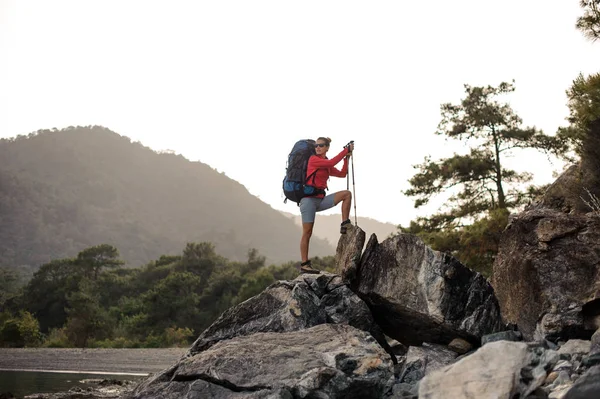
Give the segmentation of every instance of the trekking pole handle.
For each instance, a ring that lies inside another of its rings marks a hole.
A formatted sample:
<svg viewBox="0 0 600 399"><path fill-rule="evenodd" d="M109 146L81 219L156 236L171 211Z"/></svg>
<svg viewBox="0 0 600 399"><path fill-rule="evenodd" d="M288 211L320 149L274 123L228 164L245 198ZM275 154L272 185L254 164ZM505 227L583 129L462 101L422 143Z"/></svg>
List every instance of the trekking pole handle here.
<svg viewBox="0 0 600 399"><path fill-rule="evenodd" d="M354 144L354 140L351 140L349 143L344 146L344 148L348 148L352 145ZM351 152L348 153L351 154Z"/></svg>

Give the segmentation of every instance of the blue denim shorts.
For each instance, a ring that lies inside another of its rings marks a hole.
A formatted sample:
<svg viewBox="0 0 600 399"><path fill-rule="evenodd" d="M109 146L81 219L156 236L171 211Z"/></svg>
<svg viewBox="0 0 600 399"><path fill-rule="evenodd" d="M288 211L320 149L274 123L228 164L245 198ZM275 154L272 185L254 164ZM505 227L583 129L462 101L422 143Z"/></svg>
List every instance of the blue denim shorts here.
<svg viewBox="0 0 600 399"><path fill-rule="evenodd" d="M300 208L302 219L302 223L314 223L315 219L316 212L326 210L332 208L334 205L334 194L330 194L323 198L305 197L301 199L300 204Z"/></svg>

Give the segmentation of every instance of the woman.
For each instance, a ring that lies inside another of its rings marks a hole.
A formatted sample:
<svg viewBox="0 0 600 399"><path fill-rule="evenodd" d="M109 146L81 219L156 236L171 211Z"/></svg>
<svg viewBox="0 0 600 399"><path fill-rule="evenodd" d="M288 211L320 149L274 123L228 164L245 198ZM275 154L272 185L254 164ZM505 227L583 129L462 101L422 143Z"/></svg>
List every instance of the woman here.
<svg viewBox="0 0 600 399"><path fill-rule="evenodd" d="M350 191L344 190L329 195L321 194L309 197L302 198L300 202L300 209L302 217L302 223L303 231L300 244L300 249L302 261L300 269L301 273L320 273L320 271L312 268L311 262L308 258L309 244L313 229L316 213L331 208L342 201L342 221L340 229L340 234L345 234L348 226L350 226L350 214L352 195ZM307 167L307 183L319 189L327 189L327 182L330 176L339 177L341 178L346 177L348 170L348 158L351 154L354 147L352 142L331 160L326 157L331 142L330 138L319 137L316 142L316 154L310 157ZM344 158L344 163L341 171L334 167Z"/></svg>

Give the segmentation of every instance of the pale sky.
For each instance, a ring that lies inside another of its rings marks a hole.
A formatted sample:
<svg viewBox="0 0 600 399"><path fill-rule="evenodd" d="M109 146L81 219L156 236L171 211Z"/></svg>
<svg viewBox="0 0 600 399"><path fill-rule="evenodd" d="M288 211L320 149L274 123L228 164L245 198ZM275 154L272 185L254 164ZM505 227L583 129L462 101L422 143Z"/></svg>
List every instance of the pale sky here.
<svg viewBox="0 0 600 399"><path fill-rule="evenodd" d="M288 153L299 138L332 137L331 157L351 139L356 143L354 166L357 215L406 226L415 216L431 214L436 208L413 209L413 200L402 194L415 170L411 167L430 153L434 158L451 156L456 148L434 134L440 119L439 104L460 101L464 94L463 85L494 85L515 79L516 91L508 100L525 122L553 135L568 114L565 91L579 73L590 74L600 70L600 45L589 42L573 27L581 12L578 0L538 0L326 1L245 0L183 1L19 1L0 0L0 137L11 137L41 129L62 128L72 125L101 125L156 150L172 150L191 160L204 162L245 186L253 194L276 209L299 213L295 203L283 204L281 185ZM529 154L511 159L518 169L534 172L538 183L548 183L560 164L550 164L545 157ZM346 179L330 179L330 192L346 189Z"/></svg>

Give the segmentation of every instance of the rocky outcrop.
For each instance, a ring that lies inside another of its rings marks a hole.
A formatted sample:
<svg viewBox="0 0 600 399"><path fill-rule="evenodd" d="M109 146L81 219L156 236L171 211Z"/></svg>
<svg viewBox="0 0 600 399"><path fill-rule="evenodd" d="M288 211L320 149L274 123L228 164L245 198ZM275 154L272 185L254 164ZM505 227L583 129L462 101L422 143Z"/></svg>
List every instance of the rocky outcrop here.
<svg viewBox="0 0 600 399"><path fill-rule="evenodd" d="M464 357L454 363L427 374L418 384L418 397L431 399L442 398L446 399L459 398L553 398L599 398L598 369L590 363L591 354L584 351L591 346L589 342L570 341L555 350L540 342L512 342L503 340L488 343L474 353ZM585 394L594 393L589 396L580 396Z"/></svg>
<svg viewBox="0 0 600 399"><path fill-rule="evenodd" d="M191 347L189 354L193 355L208 349L217 342L240 336L246 336L261 332L288 332L302 330L314 326L327 323L346 324L367 332L377 339L381 346L391 351L381 330L375 322L366 304L342 282L340 276L327 273L316 275L302 275L291 281L280 281L273 284L260 294L227 310L210 326L201 334Z"/></svg>
<svg viewBox="0 0 600 399"><path fill-rule="evenodd" d="M336 256L337 274L302 275L291 281L279 281L258 295L228 310L201 334L184 357L167 369L149 378L137 387L131 398L346 398L415 398L512 397L560 398L596 390L597 367L600 363L600 332L588 341L600 320L600 300L596 296L597 269L590 274L588 265L600 266L600 252L593 244L600 241L599 224L590 214L561 219L557 210L533 209L513 219L507 231L500 266L494 272L495 291L483 276L470 270L450 255L434 251L413 235L402 234L379 243L374 234L365 246L365 233L354 225L341 237ZM569 259L578 264L571 269L567 267ZM585 339L560 341L569 337ZM580 331L590 332L586 339ZM501 309L508 312L501 317Z"/></svg>
<svg viewBox="0 0 600 399"><path fill-rule="evenodd" d="M503 330L499 307L492 288L483 276L470 270L450 255L433 250L427 246L415 235L401 234L379 243L373 235L367 244L354 280L349 283L356 288L356 292L368 303L375 319L387 335L407 345L419 345L423 342L448 344L455 338L462 338L478 346L481 335Z"/></svg>
<svg viewBox="0 0 600 399"><path fill-rule="evenodd" d="M392 375L392 364L388 355L368 333L347 325L322 324L305 330L281 333L256 333L250 336L241 336L216 343L208 349L183 359L174 367L170 380L139 386L131 397L141 399L224 398L382 398L387 381Z"/></svg>
<svg viewBox="0 0 600 399"><path fill-rule="evenodd" d="M502 236L493 271L492 281L505 321L516 324L526 340L547 339L555 342L572 338L589 338L600 325L600 214L567 214L551 209L530 209L512 218Z"/></svg>
<svg viewBox="0 0 600 399"><path fill-rule="evenodd" d="M364 248L366 233L360 228L351 224L348 228L346 234L340 236L337 247L335 259L336 269L336 273L340 275L345 282L351 283L356 280L357 273L359 268L363 249Z"/></svg>

